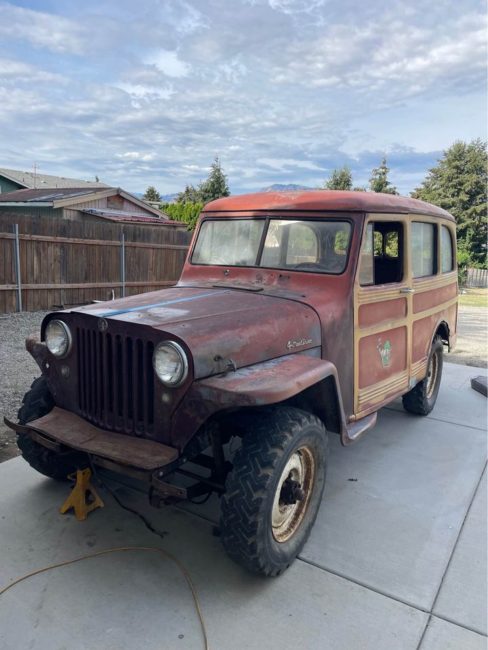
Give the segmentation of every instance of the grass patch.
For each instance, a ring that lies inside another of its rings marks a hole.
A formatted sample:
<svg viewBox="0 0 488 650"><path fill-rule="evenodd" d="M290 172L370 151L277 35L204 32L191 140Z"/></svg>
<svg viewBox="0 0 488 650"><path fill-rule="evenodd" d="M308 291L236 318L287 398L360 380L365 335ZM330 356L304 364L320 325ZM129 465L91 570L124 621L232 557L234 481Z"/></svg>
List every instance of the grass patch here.
<svg viewBox="0 0 488 650"><path fill-rule="evenodd" d="M459 304L463 306L472 307L477 307L488 308L488 289L473 288L471 289L464 289L465 293L459 294Z"/></svg>

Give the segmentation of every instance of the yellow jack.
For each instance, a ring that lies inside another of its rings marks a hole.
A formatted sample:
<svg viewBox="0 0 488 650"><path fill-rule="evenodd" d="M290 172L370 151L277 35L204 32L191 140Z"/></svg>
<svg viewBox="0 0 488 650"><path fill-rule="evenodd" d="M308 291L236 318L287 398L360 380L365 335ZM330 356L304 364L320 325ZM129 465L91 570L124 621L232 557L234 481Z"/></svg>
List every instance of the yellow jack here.
<svg viewBox="0 0 488 650"><path fill-rule="evenodd" d="M104 507L104 503L93 486L90 481L91 475L91 471L88 467L84 469L76 471L76 475L74 474L69 475L68 478L73 479L76 477L76 482L70 494L60 509L60 513L64 514L73 507L77 521L82 521L86 520L88 513L97 508Z"/></svg>

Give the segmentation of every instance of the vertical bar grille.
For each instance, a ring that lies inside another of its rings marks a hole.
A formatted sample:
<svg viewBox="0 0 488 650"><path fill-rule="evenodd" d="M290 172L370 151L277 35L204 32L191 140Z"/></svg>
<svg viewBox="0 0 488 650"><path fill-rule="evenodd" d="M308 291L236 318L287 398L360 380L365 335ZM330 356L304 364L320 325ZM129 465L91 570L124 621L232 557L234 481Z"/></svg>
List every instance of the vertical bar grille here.
<svg viewBox="0 0 488 650"><path fill-rule="evenodd" d="M130 434L143 435L152 433L154 428L154 377L152 367L153 343L119 334L111 334L93 329L78 328L76 332L78 371L78 397L80 414L88 420L103 428Z"/></svg>

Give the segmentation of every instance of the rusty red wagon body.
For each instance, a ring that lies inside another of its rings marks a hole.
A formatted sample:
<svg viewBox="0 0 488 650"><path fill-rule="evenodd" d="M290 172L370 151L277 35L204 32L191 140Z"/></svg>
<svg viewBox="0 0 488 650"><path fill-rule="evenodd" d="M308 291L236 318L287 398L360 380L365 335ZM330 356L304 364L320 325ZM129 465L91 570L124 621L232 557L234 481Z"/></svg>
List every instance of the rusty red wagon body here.
<svg viewBox="0 0 488 650"><path fill-rule="evenodd" d="M390 195L356 192L311 191L295 193L264 193L219 199L207 205L201 215L179 283L173 288L51 314L42 323L40 339L30 338L26 345L40 366L47 408L14 424L28 455L42 450L46 474L46 453L79 466L84 460L145 480L153 503L204 494L211 489L222 495L224 543L231 556L252 570L271 575L285 569L306 539L320 502L326 458L326 432L338 433L346 446L375 424L377 410L402 395L406 409L423 415L434 407L442 370L442 347L455 345L458 294L454 218L442 209L416 200ZM235 491L259 488L241 467L252 461L252 444L269 465L273 479L265 487L271 496L254 518L270 537L257 551L243 533L225 533L225 520L231 518L235 530L245 515ZM266 430L278 423L274 434L282 451L280 459L267 458ZM225 455L225 444L236 435L242 440L242 449L231 461ZM175 471L194 483L185 489L172 482ZM184 467L188 460L205 468L204 475Z"/></svg>

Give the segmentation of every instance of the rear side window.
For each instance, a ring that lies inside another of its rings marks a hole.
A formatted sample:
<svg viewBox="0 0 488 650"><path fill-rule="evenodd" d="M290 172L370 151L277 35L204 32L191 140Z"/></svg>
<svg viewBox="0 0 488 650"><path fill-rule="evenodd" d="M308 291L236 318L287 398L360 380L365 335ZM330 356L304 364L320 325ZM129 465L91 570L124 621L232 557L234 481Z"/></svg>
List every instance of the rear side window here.
<svg viewBox="0 0 488 650"><path fill-rule="evenodd" d="M454 270L454 264L453 245L452 238L451 234L449 230L446 226L441 226L441 269L442 273L448 272Z"/></svg>
<svg viewBox="0 0 488 650"><path fill-rule="evenodd" d="M403 251L403 223L395 221L368 222L364 236L361 253L359 276L361 286L372 285L380 285L401 282L404 274Z"/></svg>
<svg viewBox="0 0 488 650"><path fill-rule="evenodd" d="M416 222L412 222L412 227L411 231L412 237L412 269L414 278L429 276L435 274L435 225L430 223Z"/></svg>

